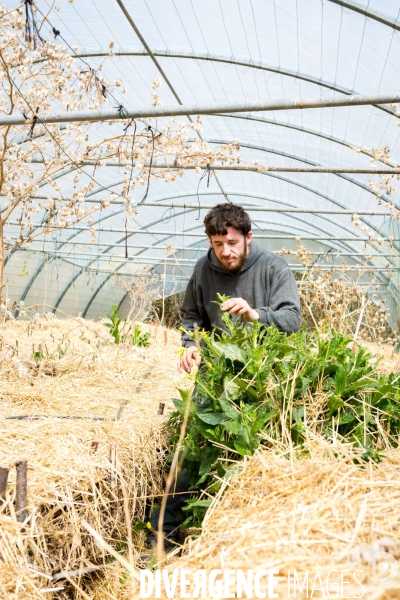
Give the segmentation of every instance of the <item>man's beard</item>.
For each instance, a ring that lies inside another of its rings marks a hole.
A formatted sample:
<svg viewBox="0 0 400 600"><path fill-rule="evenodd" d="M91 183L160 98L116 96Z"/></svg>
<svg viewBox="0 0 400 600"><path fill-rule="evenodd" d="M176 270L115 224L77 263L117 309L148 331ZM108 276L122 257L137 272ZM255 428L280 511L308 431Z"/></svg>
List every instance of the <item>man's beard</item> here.
<svg viewBox="0 0 400 600"><path fill-rule="evenodd" d="M243 251L243 253L239 254L235 263L227 264L220 260L218 258L215 253L215 255L220 266L226 271L231 272L235 272L241 269L246 259L248 251L248 247L246 246Z"/></svg>

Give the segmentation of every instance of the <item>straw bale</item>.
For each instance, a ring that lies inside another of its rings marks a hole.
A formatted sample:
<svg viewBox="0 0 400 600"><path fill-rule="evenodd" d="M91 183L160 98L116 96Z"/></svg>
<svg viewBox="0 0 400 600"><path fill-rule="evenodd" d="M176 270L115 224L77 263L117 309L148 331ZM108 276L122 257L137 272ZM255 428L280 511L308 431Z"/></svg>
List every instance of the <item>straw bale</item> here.
<svg viewBox="0 0 400 600"><path fill-rule="evenodd" d="M381 360L377 366L377 372L387 373L386 374L399 372L400 368L400 354L396 350L394 346L389 344L380 344L372 342L367 342L363 340L359 343L365 347L368 351L379 359Z"/></svg>
<svg viewBox="0 0 400 600"><path fill-rule="evenodd" d="M344 452L336 457L324 451L324 443L314 444L313 459L283 458L272 452L259 452L243 463L243 471L230 485L223 495L218 497L208 511L201 536L188 547L188 554L167 567L171 569L204 569L209 572L213 569L279 569L278 585L274 590L282 600L288 597L288 574L290 570L292 580L290 597L293 597L293 575L295 569L301 584L308 569L309 581L313 582L318 569L326 595L319 590L308 596L297 587L297 599L329 597L326 591L326 575L331 570L350 570L347 579L353 583L344 587L348 597L361 596L362 589L350 575L357 569L364 570L357 575L365 589L364 599L387 600L400 597L400 584L398 579L387 587L373 584L373 555L376 550L389 551L396 559L400 558L400 451L386 452L385 462L361 466L354 463L354 458ZM332 598L335 590L331 587Z"/></svg>
<svg viewBox="0 0 400 600"><path fill-rule="evenodd" d="M6 501L0 508L0 598L49 598L49 594L40 590L66 587L51 597L68 598L68 581L51 579L53 574L97 565L107 569L109 560L81 524L82 519L88 521L109 543L123 551L127 544L127 529L123 496L125 490L131 521L143 520L146 506L163 488L161 469L166 451L164 424L177 385L186 385L175 367L179 337L177 332L169 331L167 345L161 327L143 326L151 335L151 347L139 349L109 344L103 335L110 336L102 323L42 319L38 328L27 330L28 322L7 322L1 327L0 414L1 447L0 464L10 467ZM28 517L25 523L17 523L15 516L15 461L28 459ZM46 357L37 360L33 357L32 344L37 352L40 343ZM142 534L132 551L136 557L144 538ZM165 414L158 417L159 402L166 402ZM67 349L60 359L56 349ZM122 406L121 418L115 419ZM8 419L24 416L29 419Z"/></svg>

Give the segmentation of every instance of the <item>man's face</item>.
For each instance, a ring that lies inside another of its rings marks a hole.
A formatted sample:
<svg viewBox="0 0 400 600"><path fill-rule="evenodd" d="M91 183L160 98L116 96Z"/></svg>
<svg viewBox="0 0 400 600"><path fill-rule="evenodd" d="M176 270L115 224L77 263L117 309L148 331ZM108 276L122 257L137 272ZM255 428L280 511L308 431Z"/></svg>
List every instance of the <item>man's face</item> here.
<svg viewBox="0 0 400 600"><path fill-rule="evenodd" d="M228 227L226 235L214 235L210 237L210 243L214 251L216 257L221 267L227 271L237 271L242 267L249 250L249 245L252 238L252 232L249 232L246 237L239 231L232 227Z"/></svg>

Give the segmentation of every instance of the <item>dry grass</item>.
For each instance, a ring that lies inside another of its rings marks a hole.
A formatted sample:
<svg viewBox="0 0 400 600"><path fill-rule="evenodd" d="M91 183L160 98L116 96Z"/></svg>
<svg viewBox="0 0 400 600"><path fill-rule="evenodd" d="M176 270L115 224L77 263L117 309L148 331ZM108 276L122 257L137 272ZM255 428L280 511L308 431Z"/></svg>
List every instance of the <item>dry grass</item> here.
<svg viewBox="0 0 400 600"><path fill-rule="evenodd" d="M82 524L84 518L116 549L136 564L144 537L139 533L129 545L127 522L143 520L146 500L160 493L163 487L160 472L166 449L162 427L166 417L157 416L159 402L166 402L166 415L177 385L187 385L175 367L180 334L169 331L166 346L162 329L146 326L153 338L149 349L134 349L105 343L106 328L100 323L40 319L27 335L27 322L7 322L0 328L3 339L0 376L1 436L0 464L13 465L16 460L28 458L28 519L23 525L15 522L15 469L11 468L6 503L0 507L0 598L19 599L80 598L121 600L138 596L136 585L119 562L111 561L107 552L100 549ZM366 598L373 600L396 599L400 594L398 587L390 591L372 585L371 551L375 548L386 548L396 555L400 546L400 453L389 451L381 465L355 466L343 445L328 449L327 441L313 440L310 447L311 459L284 458L272 452L260 453L245 462L245 467L223 496L219 496L206 518L203 533L197 541L187 539L183 558L167 557L165 562L175 568L203 569L222 568L280 568L279 598L287 598L287 571L296 569L300 580L307 568L313 574L318 567L322 580L328 569L364 569ZM384 353L381 369L393 370L394 355L391 347L367 345L372 352ZM83 569L93 566L101 567L91 575L71 575L70 579L50 579L55 573ZM34 360L31 345L40 346L48 358ZM38 419L8 420L7 416L42 415ZM122 404L123 410L120 420L114 420ZM116 462L111 458L112 448L116 448ZM63 419L59 416L76 416L82 419ZM68 349L60 360L59 349ZM354 595L360 594L360 587L354 587ZM59 588L56 592L40 591ZM319 591L313 597L322 597Z"/></svg>
<svg viewBox="0 0 400 600"><path fill-rule="evenodd" d="M384 373L397 373L400 369L400 354L396 352L394 346L389 344L381 344L370 342L363 341L359 342L372 354L381 361L377 364L377 371Z"/></svg>
<svg viewBox="0 0 400 600"><path fill-rule="evenodd" d="M182 377L175 371L176 351L179 346L179 333L169 331L166 345L162 329L146 326L153 336L150 348L136 349L111 345L102 339L107 330L102 324L72 320L47 320L42 318L27 335L28 322L7 322L0 328L3 341L0 380L0 422L1 434L0 465L11 467L6 502L0 508L0 599L66 597L70 584L65 580L52 581L51 576L57 572L86 568L94 565L109 568L109 561L80 523L84 519L92 524L107 542L122 549L127 547L127 518L132 522L143 519L147 497L161 493L163 484L160 472L166 449L162 428L177 385L182 385ZM28 517L24 525L15 521L15 460L28 459ZM42 349L50 358L35 360L32 356L32 344ZM140 549L141 535L130 549L134 561ZM39 590L67 586L52 596ZM159 402L166 402L165 416L157 416ZM27 415L32 418L11 420L6 417ZM67 349L65 356L58 358L59 348ZM123 410L119 420L115 419L122 405ZM127 501L124 507L124 491ZM79 576L73 579L79 584Z"/></svg>
<svg viewBox="0 0 400 600"><path fill-rule="evenodd" d="M282 600L288 597L288 573L291 572L291 593L293 598L293 571L297 571L298 578L301 583L308 569L311 593L313 582L318 569L325 591L325 597L320 590L308 596L297 589L297 598L326 598L326 575L331 570L364 570L357 575L365 588L364 598L378 600L399 598L400 590L398 580L383 588L373 583L373 555L376 550L385 550L400 559L400 455L399 451L388 453L384 462L377 465L357 466L346 452L346 447L335 448L338 454L334 457L332 448L320 441L310 448L313 458L297 460L288 456L284 458L271 452L259 452L244 463L244 470L234 481L222 497L217 498L207 514L202 534L198 540L188 546L188 554L170 565L169 569L204 569L209 572L213 569L279 569L279 586L274 590ZM352 584L345 587L344 597L361 597L361 589L349 572L347 578ZM335 597L335 590L332 586L330 593Z"/></svg>

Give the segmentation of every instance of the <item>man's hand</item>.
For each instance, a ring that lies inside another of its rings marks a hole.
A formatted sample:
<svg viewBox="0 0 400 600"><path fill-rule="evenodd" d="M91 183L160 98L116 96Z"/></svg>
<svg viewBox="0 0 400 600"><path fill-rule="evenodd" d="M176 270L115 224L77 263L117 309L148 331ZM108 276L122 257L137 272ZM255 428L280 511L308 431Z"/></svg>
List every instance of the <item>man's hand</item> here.
<svg viewBox="0 0 400 600"><path fill-rule="evenodd" d="M252 322L259 319L259 314L256 310L251 308L247 302L242 298L232 298L222 303L221 310L225 311L229 311L230 314L235 314L243 319L248 322Z"/></svg>
<svg viewBox="0 0 400 600"><path fill-rule="evenodd" d="M190 373L193 365L193 360L198 367L201 361L201 356L197 347L192 345L192 347L186 348L184 354L179 358L177 366L179 372L182 372L182 368L185 372Z"/></svg>

